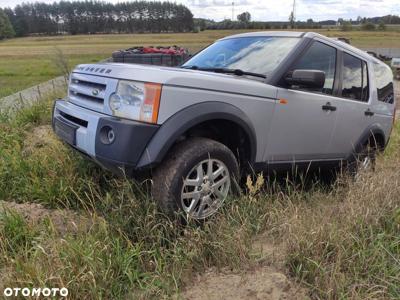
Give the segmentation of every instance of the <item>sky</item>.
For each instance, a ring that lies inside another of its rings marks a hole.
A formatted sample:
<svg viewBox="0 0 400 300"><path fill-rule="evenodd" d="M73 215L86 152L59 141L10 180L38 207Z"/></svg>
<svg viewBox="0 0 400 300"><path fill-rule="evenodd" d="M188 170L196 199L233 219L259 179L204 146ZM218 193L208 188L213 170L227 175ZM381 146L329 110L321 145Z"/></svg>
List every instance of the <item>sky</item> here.
<svg viewBox="0 0 400 300"><path fill-rule="evenodd" d="M339 18L350 19L356 19L358 16L367 17L381 16L389 14L393 14L400 15L400 0L300 0L296 0L296 20L306 20L311 18L315 21L331 19L336 20ZM235 19L238 14L245 11L251 12L252 20L267 21L287 21L293 5L293 0L234 0L234 15ZM195 17L213 19L217 21L232 17L232 0L172 0L171 2L181 3L189 7ZM35 0L0 0L0 7L12 7L23 2L31 2ZM117 3L122 0L107 0L107 2ZM39 1L50 3L54 0L43 0Z"/></svg>

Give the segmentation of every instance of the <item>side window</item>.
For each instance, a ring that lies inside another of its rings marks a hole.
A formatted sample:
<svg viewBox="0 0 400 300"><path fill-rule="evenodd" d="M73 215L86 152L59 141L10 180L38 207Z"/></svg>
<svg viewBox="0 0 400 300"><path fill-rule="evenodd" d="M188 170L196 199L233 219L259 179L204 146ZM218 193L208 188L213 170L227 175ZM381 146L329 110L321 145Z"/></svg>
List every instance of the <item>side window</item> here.
<svg viewBox="0 0 400 300"><path fill-rule="evenodd" d="M378 100L384 102L392 104L394 100L393 75L391 70L379 64L374 64L374 68L375 78L377 88Z"/></svg>
<svg viewBox="0 0 400 300"><path fill-rule="evenodd" d="M323 89L318 91L320 92L331 95L333 92L334 81L336 68L336 49L320 42L314 42L310 48L306 52L295 65L291 70L300 69L307 69L324 71L326 80Z"/></svg>
<svg viewBox="0 0 400 300"><path fill-rule="evenodd" d="M343 74L342 93L342 97L354 100L362 101L367 102L369 95L368 91L369 87L368 78L367 66L365 62L349 54L345 53L343 55Z"/></svg>

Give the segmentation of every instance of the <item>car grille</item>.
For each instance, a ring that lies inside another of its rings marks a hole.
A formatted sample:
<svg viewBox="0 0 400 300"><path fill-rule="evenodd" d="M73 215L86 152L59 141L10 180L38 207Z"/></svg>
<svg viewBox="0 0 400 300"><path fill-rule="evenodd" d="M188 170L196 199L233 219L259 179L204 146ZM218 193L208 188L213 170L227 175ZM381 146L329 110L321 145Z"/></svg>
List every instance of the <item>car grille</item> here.
<svg viewBox="0 0 400 300"><path fill-rule="evenodd" d="M108 99L111 93L116 90L117 80L110 78L89 75L77 73L72 73L69 84L68 93L69 101L80 106L99 112L109 114Z"/></svg>

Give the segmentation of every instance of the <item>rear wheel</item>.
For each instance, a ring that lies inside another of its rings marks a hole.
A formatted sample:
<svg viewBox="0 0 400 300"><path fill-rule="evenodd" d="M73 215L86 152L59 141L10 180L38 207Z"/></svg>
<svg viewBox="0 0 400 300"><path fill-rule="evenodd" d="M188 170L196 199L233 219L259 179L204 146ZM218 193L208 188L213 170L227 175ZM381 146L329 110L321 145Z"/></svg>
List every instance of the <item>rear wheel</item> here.
<svg viewBox="0 0 400 300"><path fill-rule="evenodd" d="M188 140L178 144L171 150L167 158L158 168L154 173L152 191L153 196L162 210L167 214L171 216L179 212L184 214L188 218L199 220L204 220L215 214L232 191L237 191L237 182L239 171L237 160L229 148L218 142L204 138L192 138Z"/></svg>
<svg viewBox="0 0 400 300"><path fill-rule="evenodd" d="M376 146L371 146L371 142L369 141L368 141L355 156L355 159L349 165L350 174L356 179L358 179L362 174L367 172L370 171L375 171L377 148Z"/></svg>

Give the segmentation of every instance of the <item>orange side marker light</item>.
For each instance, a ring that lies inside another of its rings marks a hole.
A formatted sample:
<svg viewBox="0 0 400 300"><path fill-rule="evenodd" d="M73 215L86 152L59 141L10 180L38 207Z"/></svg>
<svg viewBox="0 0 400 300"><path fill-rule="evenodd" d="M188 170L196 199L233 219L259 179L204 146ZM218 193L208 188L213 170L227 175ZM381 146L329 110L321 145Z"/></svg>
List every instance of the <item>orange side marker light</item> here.
<svg viewBox="0 0 400 300"><path fill-rule="evenodd" d="M279 103L282 104L288 104L288 101L285 99L279 99Z"/></svg>

